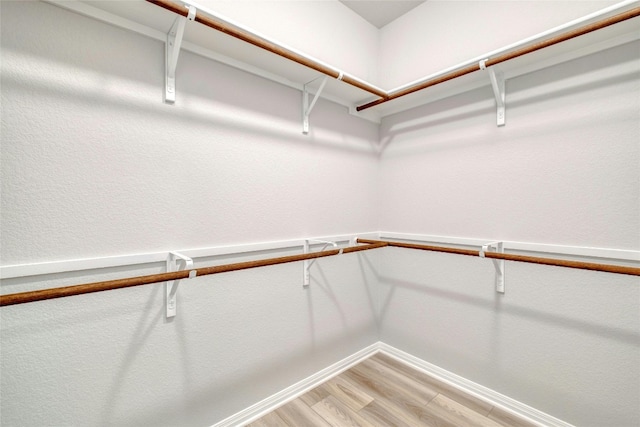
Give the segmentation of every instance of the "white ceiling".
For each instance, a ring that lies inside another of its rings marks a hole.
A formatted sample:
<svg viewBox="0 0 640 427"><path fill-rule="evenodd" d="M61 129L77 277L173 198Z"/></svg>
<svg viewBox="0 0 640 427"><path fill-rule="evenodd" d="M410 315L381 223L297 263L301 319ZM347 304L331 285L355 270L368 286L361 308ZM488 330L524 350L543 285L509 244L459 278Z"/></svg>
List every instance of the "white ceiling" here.
<svg viewBox="0 0 640 427"><path fill-rule="evenodd" d="M339 0L344 4L376 27L381 28L409 11L427 0L380 0L374 1L352 0Z"/></svg>

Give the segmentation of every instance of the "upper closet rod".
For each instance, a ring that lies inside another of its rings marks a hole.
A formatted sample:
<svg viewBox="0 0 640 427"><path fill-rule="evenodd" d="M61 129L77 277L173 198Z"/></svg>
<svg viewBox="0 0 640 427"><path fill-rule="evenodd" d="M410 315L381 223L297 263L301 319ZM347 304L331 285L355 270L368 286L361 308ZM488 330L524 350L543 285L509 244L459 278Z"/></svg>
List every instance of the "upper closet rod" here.
<svg viewBox="0 0 640 427"><path fill-rule="evenodd" d="M368 83L342 72L316 60L270 41L265 38L241 28L238 24L233 24L194 4L198 8L198 13L196 14L195 21L236 38L300 64L356 87L382 98L387 98L387 92ZM167 0L145 0L151 3L178 14L187 17L188 11L183 4L176 4Z"/></svg>
<svg viewBox="0 0 640 427"><path fill-rule="evenodd" d="M453 71L447 73L409 86L389 93L385 96L371 102L355 107L358 112L436 85L481 70L480 61L483 59L487 59L484 64L487 68L498 64L571 39L627 20L636 17L640 15L640 6L619 14L561 34L541 41L535 42L513 50L513 46L510 46L498 52L494 52L486 57L472 63L471 65L461 65ZM623 5L634 2L623 2ZM495 55L499 55L492 58L486 58ZM616 8L620 5L614 5L613 8ZM508 48L511 51L505 52Z"/></svg>
<svg viewBox="0 0 640 427"><path fill-rule="evenodd" d="M195 271L195 277L267 266L306 260L378 248L386 246L386 242L376 242L376 243L310 253L273 258L209 267L143 276L77 285L4 295L0 295L0 306L5 306L90 293L150 284L184 279L192 277Z"/></svg>
<svg viewBox="0 0 640 427"><path fill-rule="evenodd" d="M492 252L484 252L484 257L502 260L515 261L555 266L581 269L637 276L640 276L640 267L636 267L585 262L551 258L547 258ZM440 252L471 256L480 256L480 251L476 250L445 247L417 244L388 241L383 241L367 239L357 239L358 243L368 244L385 243L390 247L397 247Z"/></svg>

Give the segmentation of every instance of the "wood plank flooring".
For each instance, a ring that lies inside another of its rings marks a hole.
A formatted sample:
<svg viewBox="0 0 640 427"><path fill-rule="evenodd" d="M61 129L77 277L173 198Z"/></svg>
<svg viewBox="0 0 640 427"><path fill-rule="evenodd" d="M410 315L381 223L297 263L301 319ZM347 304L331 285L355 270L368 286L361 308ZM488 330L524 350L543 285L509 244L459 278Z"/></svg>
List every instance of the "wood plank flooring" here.
<svg viewBox="0 0 640 427"><path fill-rule="evenodd" d="M473 427L536 427L529 423L445 384L386 355L379 353L248 425L248 427L344 427L356 426L367 427L394 426Z"/></svg>

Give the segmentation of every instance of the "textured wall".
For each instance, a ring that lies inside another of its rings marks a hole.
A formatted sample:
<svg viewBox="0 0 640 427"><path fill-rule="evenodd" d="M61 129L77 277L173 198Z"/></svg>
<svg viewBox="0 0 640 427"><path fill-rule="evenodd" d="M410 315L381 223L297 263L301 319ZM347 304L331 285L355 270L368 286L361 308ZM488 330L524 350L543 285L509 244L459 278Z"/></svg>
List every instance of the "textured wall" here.
<svg viewBox="0 0 640 427"><path fill-rule="evenodd" d="M507 81L507 125L502 128L495 127L495 107L490 87L486 87L383 119L380 138L388 145L381 160L381 230L411 233L636 250L640 249L640 136L637 117L640 110L639 46L636 42ZM381 340L421 358L578 426L632 426L640 424L640 293L638 278L506 263L506 295L497 295L493 290L493 264L472 258L385 249L380 272Z"/></svg>
<svg viewBox="0 0 640 427"><path fill-rule="evenodd" d="M375 230L376 160L370 144L377 139L378 126L348 115L345 108L320 100L313 112L310 136L301 135L300 92L183 52L178 65L176 106L163 105L164 45L41 2L2 2L2 265L268 241ZM169 323L164 320L163 286L157 285L1 309L1 421L2 426L93 425L209 426L376 342L374 284L370 264L375 254L352 255L318 262L313 267L311 288L303 291L301 263L203 278L180 284L177 318ZM3 293L163 271L162 264L139 269L126 268L2 281ZM240 260L242 257L202 260L202 266Z"/></svg>
<svg viewBox="0 0 640 427"><path fill-rule="evenodd" d="M625 276L515 263L506 263L506 293L502 295L494 292L494 270L491 261L468 257L385 248L380 258L380 331L381 341L576 426L610 426L633 427L639 424L640 376L640 320L638 304L640 293L637 277Z"/></svg>
<svg viewBox="0 0 640 427"><path fill-rule="evenodd" d="M378 167L370 146L379 133L377 126L346 114L346 108L320 101L311 118L311 135L301 135L301 93L183 51L177 70L178 99L175 106L163 105L164 44L46 5L9 3L3 8L3 182L3 202L11 208L3 212L2 263L9 264L143 252L337 234L376 229L376 215L370 208L375 200L376 187L370 178Z"/></svg>
<svg viewBox="0 0 640 427"><path fill-rule="evenodd" d="M381 215L381 229L389 231L464 237L492 238L515 241L637 250L640 245L640 198L639 175L640 149L638 142L639 81L638 43L634 42L590 56L506 81L506 127L495 126L496 109L491 88L486 87L385 118L381 128L381 142L387 146L381 165L380 191L384 206Z"/></svg>
<svg viewBox="0 0 640 427"><path fill-rule="evenodd" d="M224 245L376 230L632 249L639 250L638 44L625 46L507 82L507 128L495 128L495 111L489 87L386 118L381 128L346 114L345 108L320 100L313 113L310 136L301 136L299 92L183 52L178 66L176 106L163 105L163 45L41 2L2 2L2 195L0 256L4 265ZM152 286L1 309L1 425L210 425L379 340L578 425L638 425L639 323L637 280L604 274L508 264L506 296L492 292L492 265L481 260L388 249L319 261L309 290L300 288L301 266L294 264L197 279L180 285L177 319L164 321L162 287ZM161 265L2 281L3 293L162 271ZM370 151L379 138L389 147L378 160ZM202 259L208 264L243 258Z"/></svg>
<svg viewBox="0 0 640 427"><path fill-rule="evenodd" d="M109 425L132 426L204 426L211 425L272 395L377 341L377 332L374 325L376 281L370 265L377 261L375 253L327 259L312 267L312 283L308 289L301 288L302 266L297 263L200 278L180 283L178 293L178 314L172 321L164 320L164 286L155 285L17 306L3 307L1 313L1 382L2 398L1 425L6 426L92 426ZM78 274L59 279L48 278L36 284L44 286L81 283L102 278L161 272L159 266L155 269ZM244 260L240 258L204 260L207 265ZM10 289L20 286L14 281L2 284Z"/></svg>

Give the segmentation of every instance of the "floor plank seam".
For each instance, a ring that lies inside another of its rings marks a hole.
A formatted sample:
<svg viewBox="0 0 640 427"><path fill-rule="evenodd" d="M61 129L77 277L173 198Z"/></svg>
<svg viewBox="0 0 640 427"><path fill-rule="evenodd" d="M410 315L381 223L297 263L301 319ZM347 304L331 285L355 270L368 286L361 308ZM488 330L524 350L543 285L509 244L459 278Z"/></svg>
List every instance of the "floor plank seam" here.
<svg viewBox="0 0 640 427"><path fill-rule="evenodd" d="M245 425L252 427L277 426L300 427L353 426L370 427L387 426L410 427L423 426L446 427L574 427L530 407L400 351L379 342L377 347L370 347L367 355L358 359L333 375L327 376L323 382L307 388L305 393L300 394L271 413L265 414L249 424L226 424L230 426Z"/></svg>
<svg viewBox="0 0 640 427"><path fill-rule="evenodd" d="M349 369L317 386L304 395L274 411L274 421L282 420L290 427L309 426L334 426L339 427L352 426L369 427L381 425L393 425L412 426L419 425L443 427L500 427L532 427L532 425L520 420L515 425L501 420L498 414L496 420L490 417L495 407L486 403L474 405L473 397L463 395L458 391L430 376L415 370L383 354L375 354ZM255 427L270 425L265 415L265 423L260 419L248 426ZM420 398L421 394L429 399Z"/></svg>

